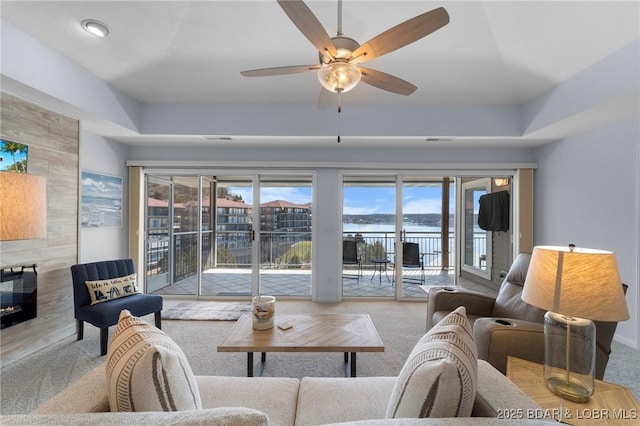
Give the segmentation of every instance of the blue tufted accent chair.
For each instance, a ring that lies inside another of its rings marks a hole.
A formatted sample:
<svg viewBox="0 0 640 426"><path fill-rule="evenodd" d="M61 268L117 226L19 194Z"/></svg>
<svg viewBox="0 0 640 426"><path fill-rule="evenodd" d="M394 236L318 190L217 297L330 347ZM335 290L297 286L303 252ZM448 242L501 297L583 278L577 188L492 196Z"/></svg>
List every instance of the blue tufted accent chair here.
<svg viewBox="0 0 640 426"><path fill-rule="evenodd" d="M163 298L157 295L136 294L92 305L90 294L85 282L90 281L116 278L125 276L135 273L135 267L132 259L121 259L81 264L71 266L74 296L74 315L77 321L77 340L83 339L85 321L101 329L100 334L101 355L107 354L108 328L118 322L119 314L123 309L127 309L135 316L143 316L151 313L155 314L155 326L161 329L161 311L163 307Z"/></svg>

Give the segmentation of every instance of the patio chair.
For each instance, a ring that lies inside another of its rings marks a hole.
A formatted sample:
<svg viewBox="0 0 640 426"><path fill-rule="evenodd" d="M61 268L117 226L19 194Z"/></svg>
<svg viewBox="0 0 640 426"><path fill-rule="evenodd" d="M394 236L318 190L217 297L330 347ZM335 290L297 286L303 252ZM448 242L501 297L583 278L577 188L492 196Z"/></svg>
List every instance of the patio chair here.
<svg viewBox="0 0 640 426"><path fill-rule="evenodd" d="M353 240L343 240L342 255L343 255L342 264L345 265L357 265L357 276L343 274L343 279L344 277L351 278L358 278L363 276L362 269L362 264L360 256L358 253L357 242Z"/></svg>
<svg viewBox="0 0 640 426"><path fill-rule="evenodd" d="M402 269L419 269L420 274L418 278L408 275L403 275L403 282L421 285L425 284L424 267L424 254L420 253L419 243L402 242ZM394 270L394 278L393 282L395 282L395 267Z"/></svg>

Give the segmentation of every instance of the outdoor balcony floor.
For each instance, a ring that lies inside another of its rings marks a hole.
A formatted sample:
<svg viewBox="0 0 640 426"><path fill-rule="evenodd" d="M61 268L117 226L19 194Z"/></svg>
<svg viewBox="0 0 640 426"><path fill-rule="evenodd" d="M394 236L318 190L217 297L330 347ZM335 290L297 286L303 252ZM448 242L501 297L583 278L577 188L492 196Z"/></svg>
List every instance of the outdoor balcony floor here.
<svg viewBox="0 0 640 426"><path fill-rule="evenodd" d="M215 296L240 297L245 298L249 296L251 291L251 275L248 270L219 268L205 271L202 275L202 296L210 297ZM311 270L300 270L274 269L261 271L261 293L277 296L306 297L311 297ZM382 276L372 270L363 270L363 276L357 277L355 270L343 270L343 297L395 297L395 285L393 281L392 271L388 270L386 276L383 270ZM153 292L159 295L196 295L196 277L193 276ZM424 270L425 280L424 285L433 286L454 285L454 278L453 271L442 271L438 269ZM413 280L403 283L403 295L407 298L426 298L426 294L418 287L420 271L405 271L404 276ZM459 286L490 295L496 295L494 291L460 277Z"/></svg>

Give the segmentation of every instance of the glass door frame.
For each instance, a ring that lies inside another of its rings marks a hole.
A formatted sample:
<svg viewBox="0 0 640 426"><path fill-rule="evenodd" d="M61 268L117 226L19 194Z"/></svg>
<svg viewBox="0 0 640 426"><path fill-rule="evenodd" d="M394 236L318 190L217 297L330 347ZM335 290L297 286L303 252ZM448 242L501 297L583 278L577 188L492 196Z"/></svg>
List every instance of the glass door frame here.
<svg viewBox="0 0 640 426"><path fill-rule="evenodd" d="M471 265L467 264L465 243L467 238L467 233L465 224L467 208L465 204L467 191L475 189L483 189L487 195L491 192L491 177L479 177L479 178L469 182L460 183L461 190L459 195L460 203L459 226L460 244L459 249L460 261L459 263L461 270L478 276L487 280L491 280L492 260L492 235L491 231L485 231L486 235L485 248L485 268L484 270L479 267L475 267L473 262L475 258L476 254L474 249L475 245L472 245L472 261ZM472 240L476 234L473 231ZM476 206L472 206L473 211ZM474 228L476 223L471 226Z"/></svg>
<svg viewBox="0 0 640 426"><path fill-rule="evenodd" d="M374 177L379 178L388 177L390 181L393 180L395 193L395 223L394 238L396 246L401 248L395 248L394 258L392 262L394 268L392 272L395 278L394 300L401 301L421 301L425 299L414 297L406 297L403 293L403 266L402 250L400 244L404 242L403 224L404 210L404 177L408 178L412 180L423 177L425 181L431 181L447 177L455 182L459 181L459 173L447 173L442 171L404 170L402 172L385 170L341 170L339 174L340 176L340 187L342 204L340 210L344 215L344 190L345 178L351 178L359 176L365 177ZM458 233L458 228L454 225L454 238L453 247L457 247ZM458 285L458 279L459 273L456 272L453 277L454 285ZM458 268L458 256L454 255L454 259L455 267ZM389 299L388 295L387 297L379 297L379 299ZM455 216L458 215L457 205ZM341 285L344 285L344 280L341 280ZM457 185L454 191L458 191Z"/></svg>
<svg viewBox="0 0 640 426"><path fill-rule="evenodd" d="M315 186L317 181L315 172L304 170L293 171L289 170L274 170L267 172L263 171L256 174L256 185L254 185L254 198L258 203L258 208L254 210L254 223L258 225L254 229L256 241L254 266L258 269L256 273L257 281L252 295L256 296L262 291L260 287L267 278L267 269L263 269L262 248L262 241L264 236L265 243L273 244L272 234L288 233L284 241L289 241L290 236L296 234L295 228L301 225L295 221L303 218L304 223L308 223L305 216L298 211L295 206L278 207L272 210L273 206L265 206L267 210L262 210L263 205L275 200L263 200L263 190L281 187L287 189L309 187L311 194L311 220L310 227L311 248L309 285L308 293L302 294L278 294L277 290L272 295L280 298L285 297L313 297L315 275L313 270L317 250L312 247L315 236L315 217L313 213L315 204ZM268 224L271 221L278 224L277 230L269 229ZM295 262L288 262L285 255L284 261L289 268L295 268ZM280 229L283 222L295 229ZM294 199L283 200L293 204L298 204ZM295 244L289 247L289 251L297 244ZM265 227L262 226L263 218L265 222ZM282 196L281 192L276 196Z"/></svg>
<svg viewBox="0 0 640 426"><path fill-rule="evenodd" d="M196 268L197 272L196 277L196 296L201 299L202 295L202 282L203 262L202 258L203 238L204 233L203 228L203 205L204 199L203 194L204 184L206 180L209 184L210 195L209 210L210 224L215 225L216 221L214 219L215 212L213 211L215 204L211 195L215 195L217 180L215 176L210 175L198 174L198 202L197 231L197 242L196 246L198 254L196 264ZM216 229L212 228L207 231L210 235L211 242L210 244L215 247Z"/></svg>
<svg viewBox="0 0 640 426"><path fill-rule="evenodd" d="M219 178L243 176L247 178L247 181L251 180L253 202L251 204L259 208L254 208L251 214L253 236L251 247L252 264L251 269L251 297L258 294L260 280L260 222L261 214L260 207L260 178L267 176L307 176L311 179L312 207L317 205L316 200L317 171L306 169L297 170L288 168L268 170L240 170L221 167L191 169L151 167L141 169L144 183L149 178L155 178L170 176L191 176L198 179L198 199L199 209L198 214L197 271L197 281L196 294L187 294L183 296L209 298L218 297L224 300L225 296L214 296L202 295L202 258L201 254L202 246L202 207L203 197L202 193L203 179L210 179L213 186ZM311 271L311 299L315 291L315 273L313 269L317 250L312 250ZM316 215L311 215L311 236L313 242L316 238ZM138 242L144 246L144 261L146 266L146 238ZM147 219L146 203L143 203L145 222ZM217 232L214 228L212 235L214 239ZM146 237L146 223L145 225L145 237ZM212 210L210 214L216 214ZM170 209L172 214L174 209Z"/></svg>
<svg viewBox="0 0 640 426"><path fill-rule="evenodd" d="M167 272L167 285L159 288L158 289L173 285L173 262L168 260L173 259L173 226L174 214L173 210L174 188L174 182L168 179L155 175L151 175L145 174L144 185L144 199L142 204L144 207L144 223L142 243L144 247L143 254L145 272L144 277L145 291L149 292L150 280L147 274L147 265L149 265L149 256L150 252L149 243L150 234L149 221L149 208L148 204L149 196L148 190L150 184L168 186L167 215ZM155 292L157 289L153 289Z"/></svg>
<svg viewBox="0 0 640 426"><path fill-rule="evenodd" d="M251 188L252 203L251 222L249 230L249 237L251 241L251 265L248 269L251 275L250 280L250 297L257 295L258 283L259 263L258 259L260 239L259 234L255 229L256 223L259 228L259 208L255 209L256 199L259 204L259 193L255 193L259 180L258 174L252 171L244 171L212 169L207 171L206 176L211 177L214 187L212 193L213 196L217 196L218 186L220 183L233 182L233 178L241 177L246 179L246 184L250 182ZM217 204L215 206L216 211L211 210L210 214L217 219L214 222L216 229L213 229L212 236L214 246L215 244L216 266L217 266L218 235ZM199 279L201 279L202 272L199 268ZM220 298L224 298L227 296L215 296ZM236 298L239 296L229 296ZM205 296L209 298L213 296Z"/></svg>
<svg viewBox="0 0 640 426"><path fill-rule="evenodd" d="M385 253L390 264L397 263L398 259L401 261L402 254L398 255L396 248L400 233L398 230L398 173L394 171L382 170L339 170L340 216L340 247L336 248L342 257L342 241L345 236L344 226L345 188L345 184L353 181L353 179L365 179L360 183L383 184L385 188L393 188L395 198L393 202L394 226L393 232L389 231L384 231L386 241L387 234L393 235L393 258L389 260L389 254L386 243L383 245ZM395 286L393 294L375 297L381 300L398 300L398 290L399 286L395 282L391 281L391 285ZM340 283L340 293L342 298L347 297L373 297L372 295L349 295L345 296L345 276L342 276ZM381 273L379 279L382 280L383 269L386 276L386 264L378 266L381 269L374 269L374 273ZM397 269L395 265L388 271L397 281L398 277L396 275ZM344 266L341 262L338 267L342 270ZM364 279L362 276L358 276L357 280ZM394 278L386 277L392 280ZM402 199L400 195L400 203Z"/></svg>
<svg viewBox="0 0 640 426"><path fill-rule="evenodd" d="M445 178L449 178L449 183L454 182L453 190L455 195L454 202L458 199L458 188L457 184L460 180L460 175L457 173L449 173L445 170L441 171L420 171L406 170L396 175L396 240L402 244L406 238L403 221L405 216L404 195L405 182L414 182L424 179L424 182L433 182L437 180L441 180L440 190L442 199L443 183ZM396 285L396 301L423 301L425 298L417 297L409 297L404 295L403 290L404 286L403 275L403 251L401 248L396 255L396 261L394 274L398 285ZM449 248L449 250L455 249L460 239L458 229L456 225L459 214L457 204L454 208L453 243ZM457 287L459 280L459 274L457 270L459 267L459 262L457 253L453 253L454 268L453 277L453 285ZM426 275L424 285L430 285L427 281L428 277ZM443 213L441 204L440 209L441 216ZM442 231L439 239L443 238ZM449 185L449 193L452 187ZM422 262L426 261L422 258ZM449 211L445 214L450 214Z"/></svg>

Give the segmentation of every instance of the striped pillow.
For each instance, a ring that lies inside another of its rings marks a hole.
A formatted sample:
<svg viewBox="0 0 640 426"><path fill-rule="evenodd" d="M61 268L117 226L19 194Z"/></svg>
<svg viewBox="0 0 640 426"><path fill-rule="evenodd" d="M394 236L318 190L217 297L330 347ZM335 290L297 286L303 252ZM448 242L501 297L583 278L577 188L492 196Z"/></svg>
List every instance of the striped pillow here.
<svg viewBox="0 0 640 426"><path fill-rule="evenodd" d="M472 336L472 330L466 315L466 309L461 306L443 319L418 341L401 370L391 395L385 418L466 417L470 416L475 398L477 378L477 350Z"/></svg>
<svg viewBox="0 0 640 426"><path fill-rule="evenodd" d="M177 344L167 335L157 328L139 318L132 316L128 310L123 310L108 349L106 367L109 405L111 412L161 411L173 411L202 409L200 394L191 368L184 354Z"/></svg>

